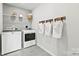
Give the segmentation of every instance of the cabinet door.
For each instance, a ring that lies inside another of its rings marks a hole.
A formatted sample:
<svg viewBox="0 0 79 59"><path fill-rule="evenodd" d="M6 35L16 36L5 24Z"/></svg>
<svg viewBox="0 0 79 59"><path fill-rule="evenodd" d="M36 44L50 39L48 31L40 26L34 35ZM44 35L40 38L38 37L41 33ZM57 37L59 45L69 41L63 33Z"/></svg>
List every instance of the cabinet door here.
<svg viewBox="0 0 79 59"><path fill-rule="evenodd" d="M7 52L11 52L16 50L21 49L21 32L11 32L8 40L7 39L6 49L7 47Z"/></svg>
<svg viewBox="0 0 79 59"><path fill-rule="evenodd" d="M7 52L7 41L8 41L10 36L10 32L8 33L9 32L6 32L2 33L2 41L1 39L2 43L2 54L8 53Z"/></svg>
<svg viewBox="0 0 79 59"><path fill-rule="evenodd" d="M12 37L13 39L12 34L11 32L8 32L8 37L6 41L6 53L11 52L13 48L12 44L13 46L13 42Z"/></svg>
<svg viewBox="0 0 79 59"><path fill-rule="evenodd" d="M2 38L2 54L8 53L14 51L18 49L21 49L21 32L5 32L7 33L3 33Z"/></svg>
<svg viewBox="0 0 79 59"><path fill-rule="evenodd" d="M21 32L13 32L12 35L12 44L13 42L12 46L13 50L21 49Z"/></svg>

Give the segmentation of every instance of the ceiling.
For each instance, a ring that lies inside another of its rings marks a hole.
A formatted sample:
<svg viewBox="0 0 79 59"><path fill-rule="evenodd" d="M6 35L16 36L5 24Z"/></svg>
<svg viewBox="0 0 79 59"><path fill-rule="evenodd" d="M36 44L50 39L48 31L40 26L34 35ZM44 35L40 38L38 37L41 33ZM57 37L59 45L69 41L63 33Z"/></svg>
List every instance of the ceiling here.
<svg viewBox="0 0 79 59"><path fill-rule="evenodd" d="M32 10L39 6L41 4L39 3L6 3L9 5L21 8L25 9Z"/></svg>

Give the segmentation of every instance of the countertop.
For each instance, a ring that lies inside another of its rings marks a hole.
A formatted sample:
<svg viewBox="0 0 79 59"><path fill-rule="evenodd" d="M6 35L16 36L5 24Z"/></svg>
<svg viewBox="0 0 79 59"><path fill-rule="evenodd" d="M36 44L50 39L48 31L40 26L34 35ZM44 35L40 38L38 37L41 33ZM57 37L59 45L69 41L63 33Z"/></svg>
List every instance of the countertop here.
<svg viewBox="0 0 79 59"><path fill-rule="evenodd" d="M20 31L22 30L3 30L3 32L15 32Z"/></svg>

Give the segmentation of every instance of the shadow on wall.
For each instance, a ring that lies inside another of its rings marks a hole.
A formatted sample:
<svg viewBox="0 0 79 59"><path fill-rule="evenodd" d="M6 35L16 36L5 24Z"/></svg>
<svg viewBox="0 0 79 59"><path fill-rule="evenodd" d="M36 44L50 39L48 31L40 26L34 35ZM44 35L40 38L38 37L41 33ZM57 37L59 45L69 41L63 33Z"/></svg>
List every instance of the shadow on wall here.
<svg viewBox="0 0 79 59"><path fill-rule="evenodd" d="M1 33L0 35L0 56L1 54Z"/></svg>
<svg viewBox="0 0 79 59"><path fill-rule="evenodd" d="M65 21L63 28L62 37L62 38L57 40L57 52L58 50L57 54L61 56L63 55L66 56L67 55L68 47L68 40L67 29L67 25Z"/></svg>

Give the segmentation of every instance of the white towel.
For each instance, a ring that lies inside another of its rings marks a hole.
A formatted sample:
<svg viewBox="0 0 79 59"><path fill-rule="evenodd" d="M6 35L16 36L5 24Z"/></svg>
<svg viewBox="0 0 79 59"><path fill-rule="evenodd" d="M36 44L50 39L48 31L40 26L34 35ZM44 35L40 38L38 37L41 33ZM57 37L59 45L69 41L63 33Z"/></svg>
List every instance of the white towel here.
<svg viewBox="0 0 79 59"><path fill-rule="evenodd" d="M53 22L53 37L56 38L61 38L62 35L63 23L62 21L55 21L57 22Z"/></svg>
<svg viewBox="0 0 79 59"><path fill-rule="evenodd" d="M40 23L39 23L39 30L38 28L39 32L39 33L44 34L44 24Z"/></svg>
<svg viewBox="0 0 79 59"><path fill-rule="evenodd" d="M48 22L46 23L45 24L45 35L50 36L51 34L51 24L52 23Z"/></svg>

